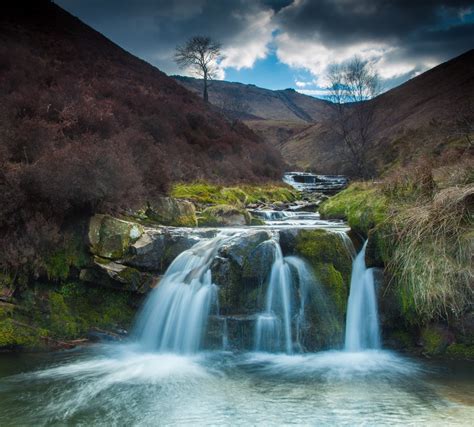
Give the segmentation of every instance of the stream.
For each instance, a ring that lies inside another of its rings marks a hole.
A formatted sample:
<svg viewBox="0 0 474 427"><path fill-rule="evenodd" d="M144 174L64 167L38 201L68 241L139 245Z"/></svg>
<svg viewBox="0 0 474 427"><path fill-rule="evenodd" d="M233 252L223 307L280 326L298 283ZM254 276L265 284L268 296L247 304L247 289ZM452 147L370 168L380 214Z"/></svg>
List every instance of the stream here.
<svg viewBox="0 0 474 427"><path fill-rule="evenodd" d="M404 357L388 351L369 351L357 353L327 352L294 355L259 353L204 352L188 356L174 354L143 352L131 345L96 346L53 354L0 355L0 422L1 426L67 424L84 425L319 425L469 425L474 416L472 388L474 377L470 363L420 361Z"/></svg>
<svg viewBox="0 0 474 427"><path fill-rule="evenodd" d="M469 419L474 420L473 363L420 360L382 349L380 345L378 318L372 271L366 268L364 258L366 244L357 256L343 224L321 221L316 213L263 213L268 228L300 227L323 228L340 236L353 263L344 346L332 351L306 352L302 341L308 304L316 304L321 316L329 316L330 312L324 304L317 282L303 259L293 256L283 256L277 234L263 246L273 260L267 281L265 303L260 312L254 313L254 351L244 348L234 348L228 352L227 322L222 333L222 349L211 350L203 345L209 317L219 315L218 290L211 277L211 266L220 249L232 244L245 230L228 229L201 241L179 255L169 267L157 287L151 291L137 317L136 325L129 341L125 343L95 344L72 350L46 354L0 354L0 426L34 425L198 425L241 426L306 425L330 426L361 425L471 425Z"/></svg>

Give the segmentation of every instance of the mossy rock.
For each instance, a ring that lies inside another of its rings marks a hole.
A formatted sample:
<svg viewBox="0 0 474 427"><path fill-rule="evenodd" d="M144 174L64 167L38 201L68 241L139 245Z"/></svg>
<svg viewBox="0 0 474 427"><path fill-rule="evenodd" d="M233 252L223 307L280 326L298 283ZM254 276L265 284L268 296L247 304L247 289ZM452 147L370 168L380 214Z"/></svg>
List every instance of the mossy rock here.
<svg viewBox="0 0 474 427"><path fill-rule="evenodd" d="M322 217L328 219L342 219L347 220L350 227L355 231L367 237L370 229L386 220L389 210L389 205L387 197L380 191L376 185L368 183L354 183L346 189L322 203L318 210Z"/></svg>
<svg viewBox="0 0 474 427"><path fill-rule="evenodd" d="M0 306L0 349L7 350L12 350L20 348L34 348L39 349L44 347L44 339L47 335L47 331L43 329L30 324L31 323L22 322L15 318L15 313L16 307L12 304L8 304L2 303Z"/></svg>
<svg viewBox="0 0 474 427"><path fill-rule="evenodd" d="M229 244L221 247L211 266L213 281L220 287L219 296L220 306L222 314L246 314L258 312L262 307L262 285L271 267L270 252L268 247L271 234L266 231L255 231L251 233L247 233L237 238Z"/></svg>
<svg viewBox="0 0 474 427"><path fill-rule="evenodd" d="M245 185L229 187L225 187L204 182L195 182L193 183L179 183L174 185L171 192L172 197L189 200L202 207L212 205L230 205L238 207L243 207L249 204L263 203L289 202L298 199L298 192L285 185L265 184L267 185Z"/></svg>
<svg viewBox="0 0 474 427"><path fill-rule="evenodd" d="M180 200L169 197L161 197L156 199L151 203L149 203L145 213L147 218L161 225L184 227L193 227L197 226L196 210L194 204L186 200Z"/></svg>
<svg viewBox="0 0 474 427"><path fill-rule="evenodd" d="M324 286L315 272L316 280L313 281L309 289L306 297L305 312L305 322L302 328L301 333L300 341L306 351L314 351L340 348L343 342L344 324L344 314L345 306L339 302L340 307L337 307L337 298L331 297L331 289L335 289L337 294L343 286L341 288L341 276L334 270L335 277L330 280L327 276L323 279L326 283ZM326 265L319 270L319 276L324 276L324 269L332 269Z"/></svg>
<svg viewBox="0 0 474 427"><path fill-rule="evenodd" d="M132 267L127 266L95 256L94 261L94 265L89 268L81 270L79 278L83 281L101 286L129 292L144 293L148 292L153 285L154 279L152 274L140 271Z"/></svg>
<svg viewBox="0 0 474 427"><path fill-rule="evenodd" d="M0 320L0 349L8 350L25 349L33 349L37 350L46 348L44 339L48 336L47 330L40 328L36 328L29 325L18 322L12 319Z"/></svg>
<svg viewBox="0 0 474 427"><path fill-rule="evenodd" d="M43 267L46 273L48 280L55 281L65 281L71 274L71 270L74 269L78 270L87 265L90 261L90 256L88 252L82 235L75 234L66 239L66 240L62 245L58 245L55 250L44 255L42 261Z"/></svg>
<svg viewBox="0 0 474 427"><path fill-rule="evenodd" d="M325 230L301 230L296 234L294 243L295 253L307 260L313 271L316 278L320 284L322 289L325 294L325 300L320 303L327 304L329 312L333 319L328 326L326 337L333 336L335 341L339 340L342 329L342 325L345 315L349 290L352 265L352 258L339 235ZM323 329L322 321L317 321ZM318 316L311 316L315 318Z"/></svg>
<svg viewBox="0 0 474 427"><path fill-rule="evenodd" d="M93 254L103 258L116 259L122 258L127 252L130 245L134 242L142 235L144 231L142 226L135 223L114 218L108 215L103 215L99 214L92 217L89 224L88 234L90 249Z"/></svg>
<svg viewBox="0 0 474 427"><path fill-rule="evenodd" d="M203 211L198 219L199 226L213 227L216 226L239 226L250 225L251 221L251 217L247 210L242 208L238 208L230 205L218 205L207 208Z"/></svg>
<svg viewBox="0 0 474 427"><path fill-rule="evenodd" d="M445 352L449 345L453 343L454 339L453 335L446 327L439 325L426 325L421 332L420 339L423 349L424 354L431 356L435 356L443 354Z"/></svg>
<svg viewBox="0 0 474 427"><path fill-rule="evenodd" d="M368 268L375 267L383 267L387 265L393 254L394 246L393 230L388 222L383 222L368 231L368 242L367 244L365 261Z"/></svg>
<svg viewBox="0 0 474 427"><path fill-rule="evenodd" d="M339 315L343 317L346 311L349 291L349 284L344 278L341 272L335 268L335 266L331 263L323 263L325 262L313 265L315 275L326 290L331 299L331 301L336 308Z"/></svg>
<svg viewBox="0 0 474 427"><path fill-rule="evenodd" d="M342 275L344 281L349 283L352 265L352 260L351 256L339 235L325 230L303 230L299 231L295 238L295 253L300 256L306 259L311 265L315 266L321 264L332 264Z"/></svg>
<svg viewBox="0 0 474 427"><path fill-rule="evenodd" d="M10 305L6 310L4 305L0 306L0 349L9 350L43 350L64 345L63 341L85 338L91 329L98 328L113 331L127 329L131 324L137 308L140 298L133 295L113 290L89 286L81 282L72 282L53 288L45 284L34 284L19 302L19 305Z"/></svg>
<svg viewBox="0 0 474 427"><path fill-rule="evenodd" d="M446 350L446 356L454 359L467 360L474 360L474 345L462 344L455 343L448 346Z"/></svg>
<svg viewBox="0 0 474 427"><path fill-rule="evenodd" d="M250 225L254 226L258 226L265 225L265 221L263 219L254 217L255 216L251 216L251 218Z"/></svg>

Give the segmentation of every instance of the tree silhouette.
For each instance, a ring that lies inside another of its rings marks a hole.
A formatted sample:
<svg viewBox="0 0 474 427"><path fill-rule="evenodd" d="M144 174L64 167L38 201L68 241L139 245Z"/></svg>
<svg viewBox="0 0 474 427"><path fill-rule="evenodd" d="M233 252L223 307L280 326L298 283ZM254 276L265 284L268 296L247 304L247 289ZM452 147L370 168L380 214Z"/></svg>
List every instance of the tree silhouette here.
<svg viewBox="0 0 474 427"><path fill-rule="evenodd" d="M208 102L208 91L209 81L215 78L217 74L217 63L221 56L221 44L213 40L209 37L203 36L194 36L183 45L176 47L175 57L175 61L180 68L192 68L203 80L203 98L205 102Z"/></svg>

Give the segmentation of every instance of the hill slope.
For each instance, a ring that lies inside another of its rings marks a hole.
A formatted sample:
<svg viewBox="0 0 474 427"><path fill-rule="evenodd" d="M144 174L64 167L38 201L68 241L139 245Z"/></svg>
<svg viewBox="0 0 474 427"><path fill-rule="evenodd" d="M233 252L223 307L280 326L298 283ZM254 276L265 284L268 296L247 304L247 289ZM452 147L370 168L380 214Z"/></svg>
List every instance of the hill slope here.
<svg viewBox="0 0 474 427"><path fill-rule="evenodd" d="M369 156L377 171L381 172L393 164L404 164L422 156L438 156L450 150L464 152L466 145L463 134L469 131L467 123L471 123L470 133L474 132L471 125L474 121L474 49L460 56L438 66L385 93L370 101L376 107L376 114L373 146L369 148ZM286 161L303 167L307 167L326 172L340 172L351 173L350 165L341 163L341 158L335 155L342 147L329 120L312 126L286 139L279 147Z"/></svg>
<svg viewBox="0 0 474 427"><path fill-rule="evenodd" d="M167 164L171 179L185 179L203 177L226 180L270 178L279 177L279 157L271 158L271 151L243 126L229 123L224 117L209 109L201 100L154 67L131 55L48 0L33 2L20 2L3 9L0 21L0 91L2 98L1 120L3 134L9 134L7 145L15 145L16 132L27 124L37 132L53 132L51 150L72 142L78 143L96 137L102 140L120 139L133 150L140 169L154 158L149 155L138 153L141 148L159 152L162 158L157 158L153 168L164 168ZM23 155L31 163L42 158L38 148L25 147ZM6 154L9 160L19 161L17 153ZM267 163L270 167L261 169L262 163Z"/></svg>
<svg viewBox="0 0 474 427"><path fill-rule="evenodd" d="M131 55L48 0L20 1L4 4L0 18L0 213L0 270L8 265L12 271L27 263L34 271L35 255L53 251L64 238L64 227L73 222L71 218L83 218L97 212L122 212L143 207L167 190L170 181L205 179L223 182L256 181L281 178L282 157L240 122L232 122L203 103L201 99L152 66Z"/></svg>
<svg viewBox="0 0 474 427"><path fill-rule="evenodd" d="M325 119L331 114L330 103L325 101L301 94L292 89L278 90L274 91L258 87L254 85L248 85L234 82L220 81L213 81L209 88L209 98L210 102L227 112L246 120L268 120L285 121L301 123L309 123ZM200 95L202 88L202 80L193 78L180 76L173 76L177 82L195 93Z"/></svg>
<svg viewBox="0 0 474 427"><path fill-rule="evenodd" d="M377 112L374 135L374 145L369 148L369 156L376 170L380 172L395 163L402 164L427 153L440 155L447 150L462 146L462 132L457 121L473 122L474 76L474 49L462 55L436 67L385 93L370 102L375 105ZM342 143L334 130L333 112L329 103L288 90L282 91L272 91L248 85L218 81L213 83L211 102L227 111L240 114L246 124L271 144L279 149L287 163L299 168L307 168L324 173L353 173L350 161L344 160ZM197 93L200 87L198 79L178 78L180 82ZM281 93L287 94L304 114L297 114L282 101ZM251 114L245 116L246 111Z"/></svg>

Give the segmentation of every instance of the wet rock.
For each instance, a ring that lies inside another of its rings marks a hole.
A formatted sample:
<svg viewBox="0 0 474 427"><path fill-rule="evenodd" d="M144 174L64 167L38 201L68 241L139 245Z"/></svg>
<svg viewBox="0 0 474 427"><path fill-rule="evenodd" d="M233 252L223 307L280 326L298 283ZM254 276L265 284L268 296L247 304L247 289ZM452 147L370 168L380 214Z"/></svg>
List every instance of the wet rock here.
<svg viewBox="0 0 474 427"><path fill-rule="evenodd" d="M208 230L186 229L167 227L162 227L157 229L146 229L145 233L134 243L130 246L129 255L120 261L123 264L142 270L153 272L164 273L176 257L184 251L189 249L197 243L203 238L208 238L213 237L217 234L218 230Z"/></svg>
<svg viewBox="0 0 474 427"><path fill-rule="evenodd" d="M241 226L250 225L251 221L251 217L247 210L228 205L217 205L206 208L198 219L199 226L206 226L210 227L219 226Z"/></svg>
<svg viewBox="0 0 474 427"><path fill-rule="evenodd" d="M166 197L159 197L149 204L145 213L148 218L162 225L185 227L193 227L197 226L196 210L194 204L189 201Z"/></svg>
<svg viewBox="0 0 474 427"><path fill-rule="evenodd" d="M340 236L329 231L323 230L310 230L300 229L296 237L295 254L304 258L312 267L315 275L321 284L327 295L334 304L337 309L339 319L343 319L346 311L347 301L349 290L352 265L352 259Z"/></svg>
<svg viewBox="0 0 474 427"><path fill-rule="evenodd" d="M153 287L155 278L151 274L141 272L133 268L115 262L100 258L95 257L93 266L86 269L81 270L80 275L80 280L119 290L141 293L146 293Z"/></svg>
<svg viewBox="0 0 474 427"><path fill-rule="evenodd" d="M142 226L136 223L122 220L106 215L97 214L92 217L89 224L88 234L88 238L91 252L95 255L105 258L114 259L122 258L127 252L129 245L139 239L144 231Z"/></svg>
<svg viewBox="0 0 474 427"><path fill-rule="evenodd" d="M207 348L244 351L254 350L254 341L255 331L256 315L235 315L233 316L211 316L209 319L205 344Z"/></svg>
<svg viewBox="0 0 474 427"><path fill-rule="evenodd" d="M262 244L272 237L271 233L263 230L259 231L255 231L238 236L228 244L221 247L211 266L213 281L220 287L219 294L221 312L225 314L248 313L258 311L262 305L262 292L261 285L267 271L271 268L271 263L263 265L259 262L268 255L267 246Z"/></svg>
<svg viewBox="0 0 474 427"><path fill-rule="evenodd" d="M300 230L293 228L283 229L279 231L279 241L282 251L284 255L292 255L296 252L296 247L298 234Z"/></svg>

